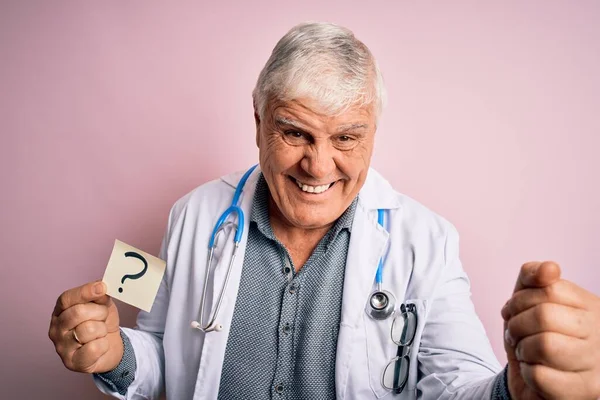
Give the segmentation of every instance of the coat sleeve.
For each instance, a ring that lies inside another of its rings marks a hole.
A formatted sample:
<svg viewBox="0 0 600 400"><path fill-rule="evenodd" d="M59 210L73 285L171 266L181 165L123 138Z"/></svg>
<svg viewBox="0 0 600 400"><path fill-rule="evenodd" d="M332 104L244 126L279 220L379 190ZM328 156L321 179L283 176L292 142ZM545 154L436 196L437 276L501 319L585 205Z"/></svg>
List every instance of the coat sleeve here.
<svg viewBox="0 0 600 400"><path fill-rule="evenodd" d="M434 290L423 332L418 357L418 373L417 394L420 399L491 399L494 387L501 376L502 369L494 354L484 328L475 311L471 298L469 279L463 269L459 257L459 242L457 230L449 224L444 251L445 264Z"/></svg>
<svg viewBox="0 0 600 400"><path fill-rule="evenodd" d="M122 395L112 389L97 377L92 378L98 389L103 393L122 400L142 400L158 399L164 389L164 376L165 360L163 346L163 337L169 301L168 273L169 263L167 252L174 211L172 210L170 214L167 230L162 242L159 257L167 262L167 268L160 285L157 295L150 312L140 311L137 317L137 323L135 329L121 327L122 332L127 335L133 348L137 365L134 379L128 388L126 394Z"/></svg>

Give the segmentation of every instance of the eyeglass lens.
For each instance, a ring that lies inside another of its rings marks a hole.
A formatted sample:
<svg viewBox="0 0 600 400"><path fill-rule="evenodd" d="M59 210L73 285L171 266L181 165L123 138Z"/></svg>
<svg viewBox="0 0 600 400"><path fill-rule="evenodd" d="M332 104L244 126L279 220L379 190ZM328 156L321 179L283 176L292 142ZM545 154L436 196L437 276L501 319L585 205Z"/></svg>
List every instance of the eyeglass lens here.
<svg viewBox="0 0 600 400"><path fill-rule="evenodd" d="M392 360L386 367L384 371L383 378L383 383L384 387L394 390L403 387L408 377L409 357L405 356L403 357L397 357Z"/></svg>
<svg viewBox="0 0 600 400"><path fill-rule="evenodd" d="M417 320L415 312L403 312L400 316L396 317L393 322L391 332L391 337L394 343L400 346L406 346L411 344L415 334L417 324Z"/></svg>

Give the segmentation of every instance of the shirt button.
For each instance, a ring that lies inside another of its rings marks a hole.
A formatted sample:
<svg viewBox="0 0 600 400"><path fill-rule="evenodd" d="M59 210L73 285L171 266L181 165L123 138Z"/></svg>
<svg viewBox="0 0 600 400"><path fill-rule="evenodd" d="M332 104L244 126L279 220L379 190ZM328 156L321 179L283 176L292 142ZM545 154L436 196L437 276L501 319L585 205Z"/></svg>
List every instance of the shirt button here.
<svg viewBox="0 0 600 400"><path fill-rule="evenodd" d="M284 392L284 388L283 384L280 383L275 386L275 390L278 394L282 394Z"/></svg>
<svg viewBox="0 0 600 400"><path fill-rule="evenodd" d="M289 323L286 323L283 328L284 335L285 334L289 334L291 330L291 327Z"/></svg>
<svg viewBox="0 0 600 400"><path fill-rule="evenodd" d="M298 288L296 285L297 284L291 284L289 287L289 293L294 294L295 294Z"/></svg>
<svg viewBox="0 0 600 400"><path fill-rule="evenodd" d="M284 269L284 273L287 274L289 274L291 272L291 268L286 266Z"/></svg>

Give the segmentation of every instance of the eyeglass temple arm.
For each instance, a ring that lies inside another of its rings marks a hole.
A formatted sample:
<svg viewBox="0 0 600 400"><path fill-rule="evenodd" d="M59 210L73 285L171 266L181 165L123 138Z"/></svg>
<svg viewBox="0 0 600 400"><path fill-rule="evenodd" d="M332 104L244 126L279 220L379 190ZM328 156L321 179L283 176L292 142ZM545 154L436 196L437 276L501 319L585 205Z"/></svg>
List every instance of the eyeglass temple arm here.
<svg viewBox="0 0 600 400"><path fill-rule="evenodd" d="M398 388L394 391L397 395L398 394L402 392L403 387L399 387L400 374L400 370L401 362L396 362L394 368L394 378L393 387L394 387ZM401 360L402 352L402 348L405 346L397 346L397 350L396 357L399 357L399 361Z"/></svg>

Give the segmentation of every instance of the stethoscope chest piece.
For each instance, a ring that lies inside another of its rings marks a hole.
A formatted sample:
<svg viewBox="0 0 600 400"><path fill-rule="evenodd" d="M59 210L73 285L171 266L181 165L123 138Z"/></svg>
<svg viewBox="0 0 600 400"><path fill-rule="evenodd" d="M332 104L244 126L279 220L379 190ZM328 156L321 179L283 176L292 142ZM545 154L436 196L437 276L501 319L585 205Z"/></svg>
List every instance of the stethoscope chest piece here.
<svg viewBox="0 0 600 400"><path fill-rule="evenodd" d="M393 314L395 308L396 300L394 295L390 292L386 290L377 290L372 292L369 299L369 303L367 307L367 314L372 318L376 320L382 320L387 318Z"/></svg>

